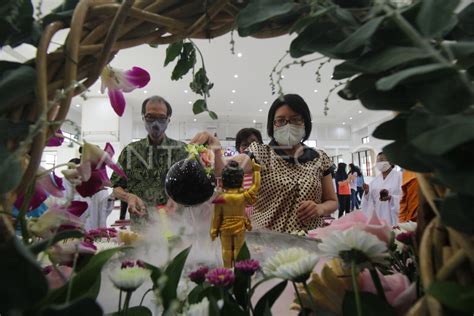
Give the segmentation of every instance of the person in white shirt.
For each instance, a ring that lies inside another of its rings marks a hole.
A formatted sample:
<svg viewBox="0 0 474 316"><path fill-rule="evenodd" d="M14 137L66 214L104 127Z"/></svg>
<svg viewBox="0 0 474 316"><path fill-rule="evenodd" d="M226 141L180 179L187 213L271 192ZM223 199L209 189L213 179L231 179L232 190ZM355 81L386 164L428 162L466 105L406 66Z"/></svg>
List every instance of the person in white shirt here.
<svg viewBox="0 0 474 316"><path fill-rule="evenodd" d="M376 212L377 216L388 224L393 226L398 224L398 220L400 205L402 177L402 173L394 169L394 165L389 162L383 152L377 154L376 167L380 172L372 181L369 185L365 184L363 185L364 191L361 208L369 218L372 214L372 212Z"/></svg>

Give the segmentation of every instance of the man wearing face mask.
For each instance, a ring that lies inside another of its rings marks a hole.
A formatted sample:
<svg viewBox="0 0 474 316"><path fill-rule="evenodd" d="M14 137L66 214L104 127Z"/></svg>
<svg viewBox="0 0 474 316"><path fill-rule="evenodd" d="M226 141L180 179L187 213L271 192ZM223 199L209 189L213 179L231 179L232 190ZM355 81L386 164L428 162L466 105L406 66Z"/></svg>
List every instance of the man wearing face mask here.
<svg viewBox="0 0 474 316"><path fill-rule="evenodd" d="M146 217L148 207L169 204L172 202L168 200L164 187L165 177L170 167L176 162L185 158L187 155L184 149L185 143L168 138L165 133L172 113L172 109L169 103L163 98L159 96L152 96L144 101L142 105L142 117L148 136L138 141L131 143L125 147L118 158L118 162L122 167L127 177L126 179L114 173L111 178L114 189L114 195L121 200L127 203L131 218L135 220Z"/></svg>
<svg viewBox="0 0 474 316"><path fill-rule="evenodd" d="M377 155L376 167L380 172L372 181L369 185L365 184L363 185L364 191L361 208L369 216L371 216L373 212L376 212L377 216L391 226L397 225L399 216L402 180L402 173L395 170L393 165L388 161L384 153L382 152Z"/></svg>
<svg viewBox="0 0 474 316"><path fill-rule="evenodd" d="M335 193L331 174L332 168L332 162L325 152L304 146L303 142L309 138L312 129L311 114L308 106L301 96L294 94L288 94L275 100L268 111L267 133L272 140L268 145L253 142L248 148L248 154L254 156L261 166L261 185L251 217L252 226L258 228L264 228L276 231L290 233L296 231L313 229L324 225L324 217L334 212L337 208L337 198ZM216 148L216 172L218 175L225 162L221 161L222 157L219 153L220 143L217 139L205 131L196 135L190 142L200 144L207 143ZM251 164L246 154L233 157L233 160L239 161L246 174L251 171Z"/></svg>

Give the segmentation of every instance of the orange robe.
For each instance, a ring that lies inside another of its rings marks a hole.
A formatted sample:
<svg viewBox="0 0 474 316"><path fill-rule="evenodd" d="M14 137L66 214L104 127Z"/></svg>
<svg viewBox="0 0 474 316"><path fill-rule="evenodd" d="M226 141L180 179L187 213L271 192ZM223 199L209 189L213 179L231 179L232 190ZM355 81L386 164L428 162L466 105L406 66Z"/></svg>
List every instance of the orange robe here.
<svg viewBox="0 0 474 316"><path fill-rule="evenodd" d="M416 173L408 170L404 170L402 176L402 197L400 203L399 222L415 221L416 223L417 217L417 211L419 203L418 194L418 183L416 177Z"/></svg>

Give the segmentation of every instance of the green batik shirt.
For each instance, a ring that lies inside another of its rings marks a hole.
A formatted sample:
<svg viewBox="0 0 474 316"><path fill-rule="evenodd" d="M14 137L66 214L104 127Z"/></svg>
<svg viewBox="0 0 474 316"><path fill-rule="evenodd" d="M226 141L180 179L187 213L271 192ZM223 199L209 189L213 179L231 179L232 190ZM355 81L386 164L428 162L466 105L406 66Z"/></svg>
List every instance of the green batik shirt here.
<svg viewBox="0 0 474 316"><path fill-rule="evenodd" d="M164 205L168 199L165 190L165 177L170 167L175 163L187 157L187 153L185 150L185 143L168 138L166 136L160 145L152 145L147 137L138 141L128 144L122 151L118 159L118 163L124 171L128 179L122 178L114 172L111 177L112 187L121 187L127 191L138 196L149 206Z"/></svg>

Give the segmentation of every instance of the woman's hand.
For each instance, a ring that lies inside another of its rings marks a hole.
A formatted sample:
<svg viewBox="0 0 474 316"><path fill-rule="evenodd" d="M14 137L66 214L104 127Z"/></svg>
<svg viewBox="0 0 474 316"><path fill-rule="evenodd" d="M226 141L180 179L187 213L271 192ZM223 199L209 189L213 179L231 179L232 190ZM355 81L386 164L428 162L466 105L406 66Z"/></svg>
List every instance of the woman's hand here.
<svg viewBox="0 0 474 316"><path fill-rule="evenodd" d="M128 209L130 213L135 215L139 217L143 217L146 213L146 207L143 201L137 196L133 194L129 193L128 193L126 201L128 205Z"/></svg>
<svg viewBox="0 0 474 316"><path fill-rule="evenodd" d="M323 216L324 214L324 210L322 205L310 200L306 200L301 202L297 210L297 216L300 222L304 223L316 217Z"/></svg>
<svg viewBox="0 0 474 316"><path fill-rule="evenodd" d="M215 151L217 150L221 151L221 145L219 139L210 133L206 131L204 131L196 134L190 142L192 144L207 144L210 149Z"/></svg>

